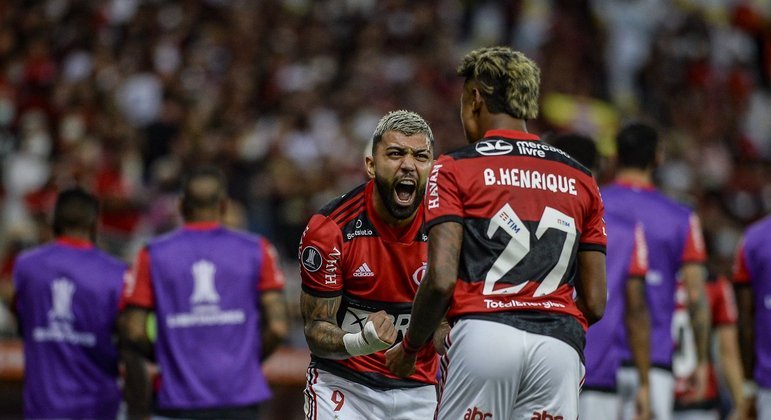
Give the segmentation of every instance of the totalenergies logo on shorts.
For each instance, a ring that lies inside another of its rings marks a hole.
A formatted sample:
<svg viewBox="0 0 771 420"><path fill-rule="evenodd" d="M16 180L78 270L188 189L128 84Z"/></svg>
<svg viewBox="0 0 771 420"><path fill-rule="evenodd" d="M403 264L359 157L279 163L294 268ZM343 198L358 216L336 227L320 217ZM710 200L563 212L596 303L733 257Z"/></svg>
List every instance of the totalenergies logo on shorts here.
<svg viewBox="0 0 771 420"><path fill-rule="evenodd" d="M468 408L462 420L479 420L492 419L493 417L493 413L485 412L476 407Z"/></svg>

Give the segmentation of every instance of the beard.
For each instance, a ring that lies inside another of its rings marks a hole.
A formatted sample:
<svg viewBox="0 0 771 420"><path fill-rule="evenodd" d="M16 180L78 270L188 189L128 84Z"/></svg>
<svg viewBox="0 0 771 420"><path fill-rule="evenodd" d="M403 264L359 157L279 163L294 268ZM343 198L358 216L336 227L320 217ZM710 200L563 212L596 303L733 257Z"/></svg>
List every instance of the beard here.
<svg viewBox="0 0 771 420"><path fill-rule="evenodd" d="M418 209L422 202L425 190L425 182L416 184L415 196L412 202L408 205L402 205L396 202L395 196L395 186L399 180L389 181L377 175L375 177L375 184L379 194L382 199L387 211L397 220L402 220L410 218Z"/></svg>

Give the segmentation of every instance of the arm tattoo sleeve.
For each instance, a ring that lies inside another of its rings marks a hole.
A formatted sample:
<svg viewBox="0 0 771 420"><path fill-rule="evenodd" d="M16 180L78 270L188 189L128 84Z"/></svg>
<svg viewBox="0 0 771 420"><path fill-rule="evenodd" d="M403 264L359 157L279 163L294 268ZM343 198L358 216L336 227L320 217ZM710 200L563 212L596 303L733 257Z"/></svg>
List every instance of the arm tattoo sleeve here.
<svg viewBox="0 0 771 420"><path fill-rule="evenodd" d="M342 338L346 333L337 325L336 316L342 297L326 298L315 297L303 292L301 296L301 310L304 322L304 330L307 343L312 353L317 356L329 359L345 359L351 357L346 350Z"/></svg>

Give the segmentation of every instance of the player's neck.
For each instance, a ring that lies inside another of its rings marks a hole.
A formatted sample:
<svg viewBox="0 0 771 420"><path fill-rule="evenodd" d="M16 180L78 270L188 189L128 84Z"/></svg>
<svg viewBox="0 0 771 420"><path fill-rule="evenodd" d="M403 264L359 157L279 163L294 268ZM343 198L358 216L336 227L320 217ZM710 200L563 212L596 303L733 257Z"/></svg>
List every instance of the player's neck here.
<svg viewBox="0 0 771 420"><path fill-rule="evenodd" d="M634 185L645 186L653 185L652 172L646 169L628 168L623 168L618 170L615 180L621 183Z"/></svg>
<svg viewBox="0 0 771 420"><path fill-rule="evenodd" d="M495 114L487 114L486 118L482 119L480 126L482 130L482 135L487 132L493 130L508 130L524 132L528 132L526 122L525 120L514 118L504 113L499 113Z"/></svg>
<svg viewBox="0 0 771 420"><path fill-rule="evenodd" d="M73 239L77 241L90 242L94 241L93 235L90 231L86 231L75 229L71 229L69 230L65 230L55 237L57 240L62 239Z"/></svg>
<svg viewBox="0 0 771 420"><path fill-rule="evenodd" d="M185 224L194 224L211 223L213 224L222 222L222 215L217 211L198 211L200 212L195 212L188 215L184 218Z"/></svg>

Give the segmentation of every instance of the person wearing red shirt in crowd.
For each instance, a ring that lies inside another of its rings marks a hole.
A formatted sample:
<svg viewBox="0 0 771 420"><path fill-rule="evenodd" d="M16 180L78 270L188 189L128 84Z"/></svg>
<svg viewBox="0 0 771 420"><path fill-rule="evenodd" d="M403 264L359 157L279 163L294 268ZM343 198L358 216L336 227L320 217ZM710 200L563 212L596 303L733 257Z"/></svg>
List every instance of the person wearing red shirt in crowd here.
<svg viewBox="0 0 771 420"><path fill-rule="evenodd" d="M438 159L430 174L425 205L429 242L428 271L416 295L409 327L401 343L387 352L388 367L399 376L412 374L417 356L424 352L445 314L452 328L444 343L447 351L442 360L443 381L437 411L439 419L482 418L504 419L541 418L577 418L580 385L584 374L583 351L586 327L602 318L606 301L605 250L606 240L602 200L591 172L559 149L541 142L539 137L526 131L526 120L537 116L540 69L522 54L503 46L475 50L465 56L457 73L465 79L461 100L461 118L469 145Z"/></svg>
<svg viewBox="0 0 771 420"><path fill-rule="evenodd" d="M312 354L307 376L305 410L308 419L357 418L400 419L423 419L432 417L436 404L435 380L438 362L435 350L428 346L417 355L417 370L403 379L386 369L384 351L402 336L408 323L413 299L426 270L427 239L420 207L433 157L433 135L428 124L416 113L397 110L384 116L375 129L371 153L365 160L369 181L329 203L311 218L301 240L299 252L302 282L301 308L305 326L305 336Z"/></svg>

